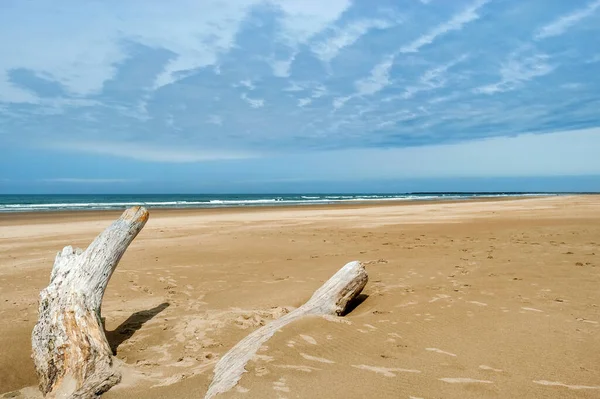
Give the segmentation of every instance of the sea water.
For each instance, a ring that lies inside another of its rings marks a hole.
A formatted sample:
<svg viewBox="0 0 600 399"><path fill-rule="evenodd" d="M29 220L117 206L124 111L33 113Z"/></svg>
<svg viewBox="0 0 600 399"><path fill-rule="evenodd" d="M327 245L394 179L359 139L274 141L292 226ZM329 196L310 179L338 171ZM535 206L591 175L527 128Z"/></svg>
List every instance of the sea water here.
<svg viewBox="0 0 600 399"><path fill-rule="evenodd" d="M362 203L374 201L453 200L469 199L481 197L509 197L551 195L557 194L537 193L498 193L410 193L388 194L236 194L167 194L153 195L149 194L135 195L120 194L116 195L0 195L0 212L28 212L51 211L88 210L120 210L135 205L142 205L148 208L210 208L233 207L324 204L345 203Z"/></svg>

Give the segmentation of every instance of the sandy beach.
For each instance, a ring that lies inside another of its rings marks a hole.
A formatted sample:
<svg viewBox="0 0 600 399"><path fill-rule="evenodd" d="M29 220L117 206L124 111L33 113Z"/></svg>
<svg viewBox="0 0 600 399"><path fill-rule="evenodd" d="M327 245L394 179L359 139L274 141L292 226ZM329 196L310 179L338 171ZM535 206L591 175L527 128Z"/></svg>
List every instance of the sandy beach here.
<svg viewBox="0 0 600 399"><path fill-rule="evenodd" d="M204 398L216 361L249 332L303 304L319 286L348 261L365 262L369 277L362 301L348 316L334 320L309 316L282 329L259 350L237 386L220 398L600 398L600 196L588 195L482 201L208 210L151 210L150 220L123 257L108 286L102 307L109 341L124 372L123 382L105 394L104 398ZM0 397L27 397L35 395L37 382L32 360L30 335L37 318L37 293L47 285L56 252L68 244L84 248L120 214L115 212L75 212L38 214L0 214Z"/></svg>

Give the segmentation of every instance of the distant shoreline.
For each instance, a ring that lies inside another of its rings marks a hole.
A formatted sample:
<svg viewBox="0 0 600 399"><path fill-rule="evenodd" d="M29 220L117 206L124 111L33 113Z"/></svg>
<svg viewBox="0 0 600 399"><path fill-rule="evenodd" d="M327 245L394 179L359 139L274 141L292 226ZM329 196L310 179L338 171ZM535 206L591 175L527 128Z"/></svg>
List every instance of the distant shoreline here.
<svg viewBox="0 0 600 399"><path fill-rule="evenodd" d="M158 217L208 215L232 215L237 214L241 215L265 212L271 212L295 210L299 212L305 211L350 210L358 210L368 208L384 208L423 205L496 202L519 201L530 199L553 197L549 195L546 197L542 196L530 197L524 196L502 197L479 197L463 199L413 200L387 201L372 201L348 203L315 204L289 205L240 206L193 208L149 208L152 217ZM23 212L0 212L0 225L10 225L17 221L23 224L53 222L58 218L68 220L75 220L82 221L108 218L110 219L118 217L126 208L119 209L99 210L70 210ZM561 195L565 198L571 195ZM580 195L573 195L574 199Z"/></svg>
<svg viewBox="0 0 600 399"><path fill-rule="evenodd" d="M141 205L153 210L218 209L238 209L280 207L330 206L341 205L389 204L439 201L446 202L451 201L482 200L513 198L524 198L573 195L589 195L577 193L512 193L508 192L470 193L424 193L392 194L249 194L228 194L218 195L214 194L186 195L177 194L171 195L18 195L0 195L0 215L30 213L49 213L109 211L119 211L132 206Z"/></svg>

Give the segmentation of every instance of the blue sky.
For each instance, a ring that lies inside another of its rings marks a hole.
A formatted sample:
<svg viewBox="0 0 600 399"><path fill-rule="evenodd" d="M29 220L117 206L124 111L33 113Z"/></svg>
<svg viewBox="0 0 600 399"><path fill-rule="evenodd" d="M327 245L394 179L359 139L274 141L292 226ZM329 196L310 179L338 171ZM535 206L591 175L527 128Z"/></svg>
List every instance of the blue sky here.
<svg viewBox="0 0 600 399"><path fill-rule="evenodd" d="M352 192L390 186L383 182L424 181L413 189L437 189L431 181L478 181L471 189L485 189L488 179L502 179L502 189L522 189L523 181L568 181L568 176L600 176L600 0L459 0L329 0L144 1L3 0L0 5L0 192L159 192L230 191L317 190L338 185ZM600 179L584 179L578 190L598 190Z"/></svg>

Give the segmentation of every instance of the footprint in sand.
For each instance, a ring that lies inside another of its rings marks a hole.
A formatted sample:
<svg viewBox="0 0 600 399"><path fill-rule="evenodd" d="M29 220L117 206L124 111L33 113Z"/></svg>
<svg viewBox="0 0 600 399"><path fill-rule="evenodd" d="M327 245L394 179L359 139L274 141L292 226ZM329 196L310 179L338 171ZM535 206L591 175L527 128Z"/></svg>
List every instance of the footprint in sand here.
<svg viewBox="0 0 600 399"><path fill-rule="evenodd" d="M239 393L246 393L250 391L250 389L246 388L243 387L238 385L236 388L236 391Z"/></svg>
<svg viewBox="0 0 600 399"><path fill-rule="evenodd" d="M279 391L282 392L290 392L290 391L289 387L287 387L285 378L283 377L282 377L277 381L273 382L273 390Z"/></svg>

